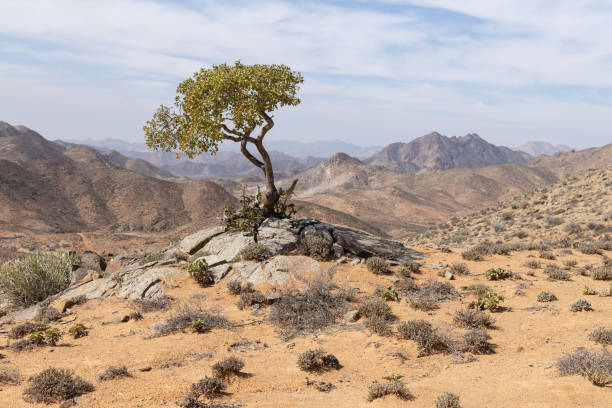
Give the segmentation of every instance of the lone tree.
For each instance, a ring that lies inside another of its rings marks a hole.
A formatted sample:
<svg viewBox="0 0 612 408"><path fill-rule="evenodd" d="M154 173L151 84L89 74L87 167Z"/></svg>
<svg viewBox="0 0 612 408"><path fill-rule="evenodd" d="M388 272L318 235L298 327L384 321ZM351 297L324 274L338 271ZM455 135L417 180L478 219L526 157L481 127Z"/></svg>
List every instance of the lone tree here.
<svg viewBox="0 0 612 408"><path fill-rule="evenodd" d="M218 150L219 144L226 140L240 143L242 154L254 165L263 170L266 180L266 190L262 207L264 217L273 216L275 206L280 196L275 184L271 159L263 144L264 138L274 125L272 112L284 106L294 106L299 104L300 100L296 95L303 78L301 74L284 65L245 65L238 61L232 66L224 64L201 70L178 85L173 108L161 105L144 127L146 142L149 147L158 150L184 152L190 159L204 152L208 152L214 155ZM249 149L253 144L260 156L254 155ZM288 191L290 195L298 180L294 180Z"/></svg>

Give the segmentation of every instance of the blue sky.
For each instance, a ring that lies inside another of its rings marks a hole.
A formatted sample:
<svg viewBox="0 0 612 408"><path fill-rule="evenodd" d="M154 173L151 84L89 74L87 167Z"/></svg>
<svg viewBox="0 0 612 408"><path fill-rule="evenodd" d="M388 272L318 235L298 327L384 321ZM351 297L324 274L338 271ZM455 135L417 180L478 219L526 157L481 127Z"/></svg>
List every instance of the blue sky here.
<svg viewBox="0 0 612 408"><path fill-rule="evenodd" d="M276 126L269 138L303 140L340 139L360 145L380 145L409 140L435 130L450 136L475 132L493 143L514 146L528 140L542 140L580 148L611 143L612 105L612 2L565 0L508 0L270 1L188 1L172 2L145 0L99 1L70 0L22 1L0 0L0 120L31 127L51 139L91 139L118 138L130 141L142 141L142 126L159 104L171 103L176 85L201 67L240 59L245 63L284 63L303 73L302 105L276 113Z"/></svg>

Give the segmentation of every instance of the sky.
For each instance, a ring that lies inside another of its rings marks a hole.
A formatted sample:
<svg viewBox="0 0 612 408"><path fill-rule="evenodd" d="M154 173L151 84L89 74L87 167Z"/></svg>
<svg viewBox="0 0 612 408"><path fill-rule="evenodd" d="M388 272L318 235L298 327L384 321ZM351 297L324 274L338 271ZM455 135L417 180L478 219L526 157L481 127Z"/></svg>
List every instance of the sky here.
<svg viewBox="0 0 612 408"><path fill-rule="evenodd" d="M612 2L591 0L518 0L258 1L49 0L0 0L0 120L30 127L50 139L79 140L114 138L137 143L143 140L142 127L160 104L172 104L177 84L202 67L239 60L246 64L285 64L302 73L305 81L300 91L301 105L275 112L275 127L266 138L308 141L339 139L359 145L379 145L408 141L433 131L449 136L475 133L497 145L515 146L532 139L582 148L612 143Z"/></svg>

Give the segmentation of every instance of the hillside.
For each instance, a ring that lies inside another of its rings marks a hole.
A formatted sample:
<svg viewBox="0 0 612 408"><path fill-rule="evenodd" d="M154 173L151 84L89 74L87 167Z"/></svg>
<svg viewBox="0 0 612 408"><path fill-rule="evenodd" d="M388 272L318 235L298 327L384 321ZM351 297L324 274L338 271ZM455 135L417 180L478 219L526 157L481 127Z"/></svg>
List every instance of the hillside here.
<svg viewBox="0 0 612 408"><path fill-rule="evenodd" d="M506 241L527 242L537 238L552 241L564 238L572 242L598 240L612 233L612 165L602 169L591 170L576 176L569 177L562 182L539 188L528 194L516 197L462 218L453 218L448 222L438 224L420 236L417 240L427 240L443 245L467 245L474 244L487 240L491 241L501 239Z"/></svg>
<svg viewBox="0 0 612 408"><path fill-rule="evenodd" d="M550 156L558 152L568 152L573 149L565 145L554 145L550 143L546 142L536 141L529 141L519 146L515 149L526 153L534 157L537 157L541 155L546 155Z"/></svg>
<svg viewBox="0 0 612 408"><path fill-rule="evenodd" d="M568 176L571 176L586 172L587 170L605 167L612 163L612 143L598 148L593 148L577 151L556 153L551 156L541 156L531 161L530 165L547 169L557 175L558 178L562 179Z"/></svg>
<svg viewBox="0 0 612 408"><path fill-rule="evenodd" d="M512 163L526 165L531 157L526 153L514 151L506 147L496 146L487 142L476 134L470 134L460 137L447 137L435 132L418 138L408 143L394 143L386 147L381 151L363 161L368 164L382 166L390 170L402 173L415 173L440 171L458 168L478 168L494 165Z"/></svg>

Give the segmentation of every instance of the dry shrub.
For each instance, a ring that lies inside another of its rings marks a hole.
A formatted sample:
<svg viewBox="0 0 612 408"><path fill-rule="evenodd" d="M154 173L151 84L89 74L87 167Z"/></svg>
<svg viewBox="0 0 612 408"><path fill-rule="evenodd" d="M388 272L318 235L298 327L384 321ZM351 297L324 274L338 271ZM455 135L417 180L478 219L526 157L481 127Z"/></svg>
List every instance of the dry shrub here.
<svg viewBox="0 0 612 408"><path fill-rule="evenodd" d="M251 243L239 253L242 260L251 260L255 261L262 262L266 260L271 257L271 252L269 248L265 245L260 243Z"/></svg>
<svg viewBox="0 0 612 408"><path fill-rule="evenodd" d="M542 291L537 295L536 300L539 302L549 302L557 300L557 297L551 292L546 291Z"/></svg>
<svg viewBox="0 0 612 408"><path fill-rule="evenodd" d="M589 351L583 348L579 348L574 351L565 354L557 360L556 365L561 376L574 375L581 375L585 377L595 385L604 387L612 383L612 354L604 348L599 353Z"/></svg>
<svg viewBox="0 0 612 408"><path fill-rule="evenodd" d="M384 258L374 256L367 259L366 264L368 270L375 274L386 274L390 272L389 266Z"/></svg>
<svg viewBox="0 0 612 408"><path fill-rule="evenodd" d="M327 239L320 235L316 234L312 234L304 237L300 242L300 252L315 259L320 260L324 260L328 258L331 252L332 243Z"/></svg>
<svg viewBox="0 0 612 408"><path fill-rule="evenodd" d="M427 296L417 296L409 299L409 303L411 308L415 310L428 311L434 310L439 308L434 298Z"/></svg>
<svg viewBox="0 0 612 408"><path fill-rule="evenodd" d="M469 352L473 354L488 354L492 352L492 346L488 341L490 337L485 329L472 329L464 335L461 344L461 351L465 352Z"/></svg>
<svg viewBox="0 0 612 408"><path fill-rule="evenodd" d="M406 278L410 277L413 273L420 273L420 264L416 262L412 261L404 263L402 263L398 271L399 275L400 275Z"/></svg>
<svg viewBox="0 0 612 408"><path fill-rule="evenodd" d="M460 399L458 395L449 392L445 392L439 396L436 400L436 408L460 408Z"/></svg>
<svg viewBox="0 0 612 408"><path fill-rule="evenodd" d="M367 318L365 324L368 329L377 334L383 336L387 336L391 334L391 329L390 322L395 318L389 305L384 301L380 299L376 299L367 302L361 305L358 310L358 316Z"/></svg>
<svg viewBox="0 0 612 408"><path fill-rule="evenodd" d="M404 382L397 379L391 379L393 380L388 380L383 383L380 383L376 381L371 384L368 389L368 401L372 401L376 399L383 398L389 395L393 395L402 400L409 400L413 398L406 386Z"/></svg>
<svg viewBox="0 0 612 408"><path fill-rule="evenodd" d="M75 377L72 370L64 369L59 369L52 367L42 371L38 374L29 378L29 385L23 392L24 399L28 402L45 403L55 403L70 399L93 391L95 386L79 377Z"/></svg>
<svg viewBox="0 0 612 408"><path fill-rule="evenodd" d="M570 305L570 309L572 312L587 311L591 311L593 310L592 306L589 302L584 299L579 299L579 300L575 302Z"/></svg>
<svg viewBox="0 0 612 408"><path fill-rule="evenodd" d="M220 397L223 393L227 386L219 379L214 377L210 377L206 376L206 377L191 385L189 395L197 400L201 396L209 398L213 398Z"/></svg>
<svg viewBox="0 0 612 408"><path fill-rule="evenodd" d="M433 280L428 280L419 287L415 294L417 296L423 297L427 297L432 299L436 302L441 302L453 299L459 296L455 289L453 285L448 282L441 282Z"/></svg>
<svg viewBox="0 0 612 408"><path fill-rule="evenodd" d="M539 261L535 260L527 260L524 265L529 268L532 269L537 269L541 267L541 263Z"/></svg>
<svg viewBox="0 0 612 408"><path fill-rule="evenodd" d="M7 367L0 367L0 385L18 385L20 382L20 377L18 371L15 369Z"/></svg>
<svg viewBox="0 0 612 408"><path fill-rule="evenodd" d="M604 327L598 327L591 332L588 337L590 340L603 345L612 345L612 330Z"/></svg>
<svg viewBox="0 0 612 408"><path fill-rule="evenodd" d="M474 284L466 286L461 288L477 296L484 296L484 295L492 290L488 285L480 284Z"/></svg>
<svg viewBox="0 0 612 408"><path fill-rule="evenodd" d="M217 378L221 380L227 380L233 375L239 375L243 367L244 369L244 361L234 356L226 358L216 363L212 366L213 375Z"/></svg>
<svg viewBox="0 0 612 408"><path fill-rule="evenodd" d="M234 295L239 295L242 293L247 293L252 292L254 291L252 282L243 282L236 280L230 280L227 284L227 288L230 293Z"/></svg>
<svg viewBox="0 0 612 408"><path fill-rule="evenodd" d="M453 318L453 322L456 326L464 328L475 329L484 327L489 328L494 328L495 319L488 314L476 309L460 309L455 312Z"/></svg>
<svg viewBox="0 0 612 408"><path fill-rule="evenodd" d="M452 264L451 264L449 269L451 273L458 275L468 275L470 272L468 266L464 263L457 262Z"/></svg>
<svg viewBox="0 0 612 408"><path fill-rule="evenodd" d="M197 303L194 298L187 303L180 305L172 315L165 321L154 324L152 328L152 337L156 337L168 335L176 332L181 331L190 326L192 322L197 321L201 322L201 332L205 332L215 328L220 328L229 329L232 327L230 322L225 318L220 315L218 311L205 310L201 305Z"/></svg>
<svg viewBox="0 0 612 408"><path fill-rule="evenodd" d="M415 279L409 278L404 278L395 283L394 286L397 292L400 293L404 294L418 290L418 286L414 280Z"/></svg>
<svg viewBox="0 0 612 408"><path fill-rule="evenodd" d="M307 288L302 291L295 289L290 289L282 292L280 298L272 305L269 317L270 321L279 329L283 338L289 339L302 334L311 333L334 324L346 309L346 301L341 290L334 294L335 285L323 279L317 279L307 282Z"/></svg>
<svg viewBox="0 0 612 408"><path fill-rule="evenodd" d="M126 366L122 366L118 367L114 366L108 366L105 370L98 374L98 381L106 381L111 380L122 377L132 377L128 370Z"/></svg>
<svg viewBox="0 0 612 408"><path fill-rule="evenodd" d="M133 306L141 313L149 313L154 312L165 311L169 310L172 306L172 298L165 296L164 297L154 298L149 298L139 299L132 301Z"/></svg>
<svg viewBox="0 0 612 408"><path fill-rule="evenodd" d="M43 323L43 324L59 320L63 315L55 309L44 305L38 308L34 318L35 321Z"/></svg>
<svg viewBox="0 0 612 408"><path fill-rule="evenodd" d="M237 304L238 308L242 310L248 307L252 307L253 305L257 305L261 306L267 303L267 299L265 295L259 291L256 290L248 292L246 291L240 293L240 298Z"/></svg>
<svg viewBox="0 0 612 408"><path fill-rule="evenodd" d="M434 329L430 323L424 320L412 320L400 323L397 327L398 333L398 337L402 339L408 339L414 341L417 345L420 356L429 355L438 352L446 352L452 349L452 344L450 340L447 336L441 334L438 330Z"/></svg>
<svg viewBox="0 0 612 408"><path fill-rule="evenodd" d="M591 275L591 277L595 280L601 280L605 281L612 280L612 267L610 266L605 266L605 265L596 268L592 270Z"/></svg>
<svg viewBox="0 0 612 408"><path fill-rule="evenodd" d="M300 354L297 361L297 365L302 371L319 372L327 371L333 369L339 370L341 366L337 358L332 354L328 354L322 349L310 349Z"/></svg>
<svg viewBox="0 0 612 408"><path fill-rule="evenodd" d="M37 322L26 321L22 323L15 326L10 330L9 329L8 337L12 339L18 339L35 332L47 330L49 326L45 324Z"/></svg>
<svg viewBox="0 0 612 408"><path fill-rule="evenodd" d="M548 277L549 280L562 280L567 281L571 280L571 275L566 271L565 271L558 266L553 264L549 264L545 267L544 272Z"/></svg>

